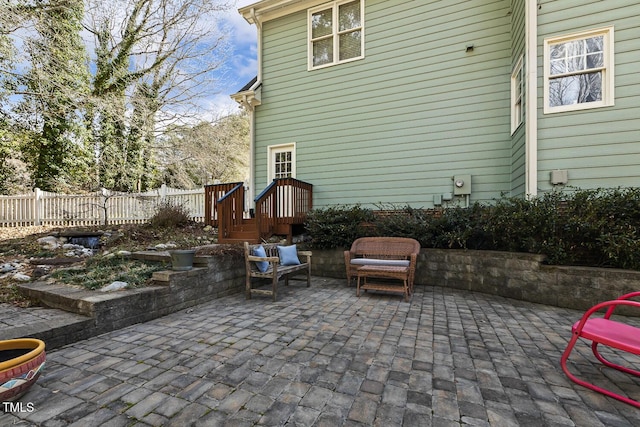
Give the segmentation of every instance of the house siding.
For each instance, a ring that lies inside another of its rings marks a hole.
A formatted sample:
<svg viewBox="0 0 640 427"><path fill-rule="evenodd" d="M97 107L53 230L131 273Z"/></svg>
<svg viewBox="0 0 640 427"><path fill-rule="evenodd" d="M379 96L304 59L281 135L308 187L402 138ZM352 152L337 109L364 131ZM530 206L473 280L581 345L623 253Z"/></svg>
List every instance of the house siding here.
<svg viewBox="0 0 640 427"><path fill-rule="evenodd" d="M510 135L510 77L515 46L511 42L511 0L470 0L465 2L370 0L365 2L365 59L311 71L307 71L307 18L306 10L263 23L263 72L262 105L256 108L256 145L255 156L257 193L267 182L267 146L296 142L297 178L314 184L314 207L335 204L409 204L416 207L432 207L433 196L453 192L452 177L459 174L472 174L471 201L490 200L523 184L523 134ZM474 44L474 52L467 53L465 47Z"/></svg>
<svg viewBox="0 0 640 427"><path fill-rule="evenodd" d="M511 138L511 196L520 196L526 193L525 183L526 165L526 160L525 147L526 141L525 124L527 120L526 101L528 95L524 89L523 96L524 98L522 104L524 111L523 121L513 134ZM525 1L519 0L511 0L512 11L511 18L511 66L512 72L520 58L523 58L523 69L526 73L527 66L525 54L525 43L526 35L525 22L526 16L525 5Z"/></svg>
<svg viewBox="0 0 640 427"><path fill-rule="evenodd" d="M583 189L592 188L640 186L640 75L637 71L640 57L640 36L638 24L640 20L640 2L626 0L566 0L562 1L541 1L538 19L539 90L538 155L538 188L546 192L552 187L549 181L550 171L557 169L568 169L569 186ZM544 38L614 25L615 77L615 106L571 112L543 114L543 56Z"/></svg>

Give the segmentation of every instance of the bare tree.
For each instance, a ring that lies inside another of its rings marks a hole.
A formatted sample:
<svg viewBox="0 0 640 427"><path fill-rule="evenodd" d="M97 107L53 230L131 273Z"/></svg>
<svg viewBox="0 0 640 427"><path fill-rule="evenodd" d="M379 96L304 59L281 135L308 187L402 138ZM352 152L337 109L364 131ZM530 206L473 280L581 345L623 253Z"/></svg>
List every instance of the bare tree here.
<svg viewBox="0 0 640 427"><path fill-rule="evenodd" d="M246 113L227 115L219 119L214 123L202 122L194 126L182 126L176 127L159 139L160 151L163 155L158 159L162 170L163 182L173 187L182 188L192 188L218 181L231 182L247 180L249 172L249 122Z"/></svg>
<svg viewBox="0 0 640 427"><path fill-rule="evenodd" d="M232 2L211 0L119 0L107 2L100 0L88 0L85 28L94 36L96 69L92 85L92 110L86 121L92 132L98 167L100 185L120 190L138 189L147 180L143 175L150 170L138 161L148 158L148 151L156 135L172 123L195 117L202 111L197 102L205 93L210 96L214 73L224 61L227 51L224 41L224 31L217 22L216 15L231 8Z"/></svg>

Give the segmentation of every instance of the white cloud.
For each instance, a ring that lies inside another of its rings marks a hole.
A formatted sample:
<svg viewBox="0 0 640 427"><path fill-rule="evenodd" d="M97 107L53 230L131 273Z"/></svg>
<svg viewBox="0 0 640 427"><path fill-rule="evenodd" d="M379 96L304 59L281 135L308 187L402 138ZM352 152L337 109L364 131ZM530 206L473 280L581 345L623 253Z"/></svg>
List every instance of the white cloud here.
<svg viewBox="0 0 640 427"><path fill-rule="evenodd" d="M223 78L224 82L220 82L225 88L221 91L226 94L231 94L236 92L256 75L257 71L257 36L256 27L250 24L238 13L237 8L233 8L226 15L224 19L225 25L228 29L232 51L225 67L226 71ZM255 2L255 0L239 0L236 6L241 7Z"/></svg>
<svg viewBox="0 0 640 427"><path fill-rule="evenodd" d="M233 29L236 42L241 43L256 43L256 26L248 23L236 9L232 9L227 17L227 21ZM240 7L240 3L252 4L252 1L240 1L238 6Z"/></svg>
<svg viewBox="0 0 640 427"><path fill-rule="evenodd" d="M257 3L257 0L238 0L237 3L237 7L239 8L255 3Z"/></svg>

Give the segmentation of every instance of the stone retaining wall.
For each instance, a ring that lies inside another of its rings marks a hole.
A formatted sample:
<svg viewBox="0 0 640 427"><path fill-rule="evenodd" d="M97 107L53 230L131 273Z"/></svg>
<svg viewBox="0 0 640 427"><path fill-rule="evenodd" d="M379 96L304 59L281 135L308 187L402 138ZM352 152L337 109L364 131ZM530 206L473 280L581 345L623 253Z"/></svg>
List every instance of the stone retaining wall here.
<svg viewBox="0 0 640 427"><path fill-rule="evenodd" d="M46 339L48 349L56 348L83 339L138 323L144 322L212 300L228 295L244 291L245 270L244 259L240 257L222 256L205 256L194 259L195 268L188 271L160 271L152 274L153 286L136 289L129 289L113 292L92 291L72 286L42 282L25 283L18 285L20 291L31 298L38 300L46 307L61 309L84 317L70 325L30 334L37 338ZM133 254L137 258L151 260L166 261L168 256L154 252Z"/></svg>
<svg viewBox="0 0 640 427"><path fill-rule="evenodd" d="M99 333L150 320L225 296L244 291L244 260L227 257L208 256L195 258L193 270L184 271L161 271L153 273L152 279L154 286L131 291L124 300L115 300L106 295L96 295L82 301L86 306L81 312L86 315L95 318Z"/></svg>
<svg viewBox="0 0 640 427"><path fill-rule="evenodd" d="M245 268L243 256L196 256L194 269L187 271L161 271L153 274L154 286L108 293L87 290L65 285L36 282L17 285L23 293L42 302L46 306L66 310L82 316L69 325L61 325L33 336L47 339L48 348L54 348L85 338L153 319L227 295L244 291ZM530 254L484 251L423 249L419 256L416 277L416 286L440 286L492 294L532 302L562 307L584 310L599 302L616 298L620 295L640 289L640 272L614 269L550 266L542 264L544 257ZM316 250L312 258L312 275L346 279L343 250ZM161 260L165 256L152 252L143 257L139 252L136 257ZM629 311L625 314L638 314Z"/></svg>
<svg viewBox="0 0 640 427"><path fill-rule="evenodd" d="M543 264L544 256L532 254L489 251L422 249L418 260L415 285L440 286L486 293L532 302L568 308L584 310L600 302L615 298L629 292L640 290L640 272L627 270L568 266L552 266ZM313 250L312 266L312 274L320 276L346 278L343 250L319 250Z"/></svg>

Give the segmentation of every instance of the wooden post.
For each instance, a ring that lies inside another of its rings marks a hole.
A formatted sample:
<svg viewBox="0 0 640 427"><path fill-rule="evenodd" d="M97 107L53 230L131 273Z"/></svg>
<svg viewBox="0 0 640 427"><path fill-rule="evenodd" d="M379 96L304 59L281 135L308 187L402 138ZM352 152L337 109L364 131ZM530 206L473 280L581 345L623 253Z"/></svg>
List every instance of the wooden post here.
<svg viewBox="0 0 640 427"><path fill-rule="evenodd" d="M42 208L41 204L42 196L42 192L38 187L34 188L33 217L33 223L37 226L41 225Z"/></svg>

